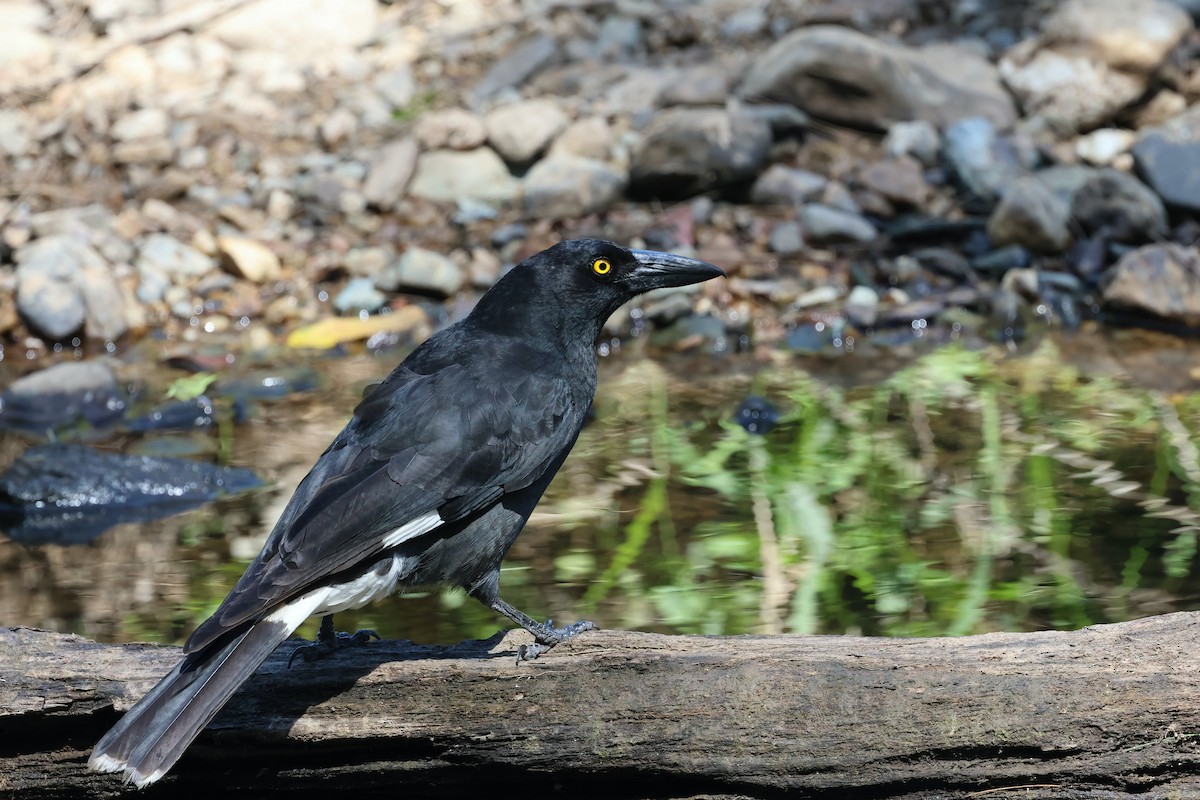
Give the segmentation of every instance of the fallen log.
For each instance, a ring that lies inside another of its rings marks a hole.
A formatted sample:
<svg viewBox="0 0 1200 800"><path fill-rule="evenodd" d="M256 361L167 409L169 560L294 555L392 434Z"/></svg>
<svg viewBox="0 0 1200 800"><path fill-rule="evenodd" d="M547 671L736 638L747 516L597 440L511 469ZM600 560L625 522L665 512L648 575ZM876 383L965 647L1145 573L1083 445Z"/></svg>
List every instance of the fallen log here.
<svg viewBox="0 0 1200 800"><path fill-rule="evenodd" d="M166 778L137 797L211 797L233 791L253 796L320 797L351 791L353 797L440 798L578 793L613 798L694 796L864 798L1200 798L1200 614L1179 613L1070 632L1005 633L950 639L880 639L838 636L674 636L608 631L587 633L534 662L516 666L513 655L524 633L442 647L387 641L288 669L286 645L248 682ZM102 645L74 636L21 628L0 630L0 797L111 797L126 791L115 777L85 771L87 752L98 737L176 661L178 648L147 645Z"/></svg>

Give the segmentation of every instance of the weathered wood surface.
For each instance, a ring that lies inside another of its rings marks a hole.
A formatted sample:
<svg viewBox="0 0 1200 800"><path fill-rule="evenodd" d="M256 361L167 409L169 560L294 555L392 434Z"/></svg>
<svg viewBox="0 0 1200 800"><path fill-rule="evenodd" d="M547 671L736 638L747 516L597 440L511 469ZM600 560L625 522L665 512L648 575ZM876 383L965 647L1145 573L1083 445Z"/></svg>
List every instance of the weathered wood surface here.
<svg viewBox="0 0 1200 800"><path fill-rule="evenodd" d="M530 664L515 666L512 652L525 634L440 648L388 641L287 670L285 645L250 681L166 779L138 797L225 796L228 791L255 796L451 797L562 796L621 798L712 796L859 798L1200 798L1200 614L1174 614L1078 631L911 640L795 636L693 637L604 631L586 634ZM0 798L103 797L121 793L119 781L83 769L90 746L176 660L176 648L143 645L117 646L27 629L0 629Z"/></svg>

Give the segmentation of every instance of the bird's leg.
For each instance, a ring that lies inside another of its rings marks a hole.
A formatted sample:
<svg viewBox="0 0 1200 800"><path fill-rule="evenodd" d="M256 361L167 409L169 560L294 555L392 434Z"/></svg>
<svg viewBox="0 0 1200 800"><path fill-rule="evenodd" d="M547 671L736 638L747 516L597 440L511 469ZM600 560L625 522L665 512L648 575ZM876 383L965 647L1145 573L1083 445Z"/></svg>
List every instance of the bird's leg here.
<svg viewBox="0 0 1200 800"><path fill-rule="evenodd" d="M558 628L553 627L552 619L542 623L537 622L501 598L497 595L486 603L489 607L508 618L532 634L535 640L533 644L519 646L517 652L517 665L523 661L535 659L555 646L584 631L596 629L596 625L590 621L580 621L570 625Z"/></svg>
<svg viewBox="0 0 1200 800"><path fill-rule="evenodd" d="M316 641L311 643L299 646L294 650L288 662L289 669L297 655L309 663L329 656L346 646L365 644L371 640L380 638L374 630L363 629L354 633L336 632L333 626L333 614L323 616L319 627Z"/></svg>

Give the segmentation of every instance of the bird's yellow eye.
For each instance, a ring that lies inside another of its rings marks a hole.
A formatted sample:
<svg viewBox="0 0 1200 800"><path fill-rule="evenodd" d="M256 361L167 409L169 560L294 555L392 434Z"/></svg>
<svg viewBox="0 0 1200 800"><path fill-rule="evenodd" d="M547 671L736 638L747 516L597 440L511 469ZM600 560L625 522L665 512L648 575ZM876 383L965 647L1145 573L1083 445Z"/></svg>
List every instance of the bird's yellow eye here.
<svg viewBox="0 0 1200 800"><path fill-rule="evenodd" d="M592 267L595 274L603 276L608 274L612 271L612 266L609 260L601 258L594 261Z"/></svg>

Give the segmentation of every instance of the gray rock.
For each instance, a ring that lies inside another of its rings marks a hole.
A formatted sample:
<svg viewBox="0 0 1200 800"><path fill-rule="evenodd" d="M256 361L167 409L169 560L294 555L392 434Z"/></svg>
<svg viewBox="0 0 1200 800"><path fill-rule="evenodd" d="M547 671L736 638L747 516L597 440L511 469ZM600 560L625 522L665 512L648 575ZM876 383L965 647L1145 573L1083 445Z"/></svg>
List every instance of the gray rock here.
<svg viewBox="0 0 1200 800"><path fill-rule="evenodd" d="M614 144L614 133L603 116L589 116L573 122L555 139L550 148L549 155L568 155L604 161L608 160L612 152Z"/></svg>
<svg viewBox="0 0 1200 800"><path fill-rule="evenodd" d="M975 117L962 120L952 125L944 132L944 155L950 167L967 190L978 197L987 200L995 199L1003 187L1025 175L1027 171L1016 148L1006 139L1000 137L991 122L981 117Z"/></svg>
<svg viewBox="0 0 1200 800"><path fill-rule="evenodd" d="M937 163L940 147L940 139L936 127L926 120L899 121L890 126L883 143L884 151L891 157L911 156L926 166L932 166Z"/></svg>
<svg viewBox="0 0 1200 800"><path fill-rule="evenodd" d="M1103 124L1146 92L1152 74L1193 28L1189 15L1165 0L1068 0L1060 4L1043 22L1041 36L1018 44L1002 57L999 66L1006 82L1020 100L1028 116L1038 118L1056 130L1069 131L1086 130Z"/></svg>
<svg viewBox="0 0 1200 800"><path fill-rule="evenodd" d="M601 25L595 41L588 52L592 57L619 56L636 51L642 45L642 25L637 19L618 14L614 14L605 18Z"/></svg>
<svg viewBox="0 0 1200 800"><path fill-rule="evenodd" d="M352 278L336 296L333 301L334 309L343 314L353 311L362 311L373 312L383 307L387 301L386 296L376 288L372 279L367 277Z"/></svg>
<svg viewBox="0 0 1200 800"><path fill-rule="evenodd" d="M780 164L773 164L764 171L755 182L751 191L751 201L758 204L798 205L820 195L829 182L824 176L804 170L790 167Z"/></svg>
<svg viewBox="0 0 1200 800"><path fill-rule="evenodd" d="M879 297L877 292L868 286L858 285L852 289L846 299L845 312L848 320L856 326L863 329L873 327L878 319L879 305Z"/></svg>
<svg viewBox="0 0 1200 800"><path fill-rule="evenodd" d="M581 216L606 209L620 196L628 177L605 162L571 155L552 155L536 163L525 177L523 183L523 205L526 215L535 218L556 218Z"/></svg>
<svg viewBox="0 0 1200 800"><path fill-rule="evenodd" d="M528 164L567 126L568 118L555 102L540 98L507 104L493 109L484 118L489 143L506 161L516 164Z"/></svg>
<svg viewBox="0 0 1200 800"><path fill-rule="evenodd" d="M770 128L765 122L742 113L720 109L675 108L660 112L646 128L631 162L630 192L643 196L683 197L753 179L765 162L771 142Z"/></svg>
<svg viewBox="0 0 1200 800"><path fill-rule="evenodd" d="M166 110L159 108L145 108L128 113L116 120L110 129L109 133L115 141L125 142L148 139L166 139L169 131L170 120Z"/></svg>
<svg viewBox="0 0 1200 800"><path fill-rule="evenodd" d="M166 234L151 234L140 242L136 265L139 271L148 270L162 273L175 279L203 275L217 267L214 259Z"/></svg>
<svg viewBox="0 0 1200 800"><path fill-rule="evenodd" d="M1025 177L1015 181L1007 187L988 221L987 230L992 242L999 247L1016 244L1037 252L1058 253L1066 249L1071 240L1069 228L1070 207L1035 177Z"/></svg>
<svg viewBox="0 0 1200 800"><path fill-rule="evenodd" d="M76 284L85 308L85 335L89 338L104 341L115 341L128 332L131 326L124 294L119 288L110 269L93 265L89 265L82 268L76 280Z"/></svg>
<svg viewBox="0 0 1200 800"><path fill-rule="evenodd" d="M792 255L802 251L805 245L802 228L799 223L791 220L787 220L776 223L772 228L768 238L768 246L771 251L783 255Z"/></svg>
<svg viewBox="0 0 1200 800"><path fill-rule="evenodd" d="M731 79L726 68L719 64L714 63L678 69L676 79L664 88L659 97L659 102L664 106L699 106L714 105L723 106L729 100Z"/></svg>
<svg viewBox="0 0 1200 800"><path fill-rule="evenodd" d="M753 118L759 119L767 123L771 130L773 138L777 140L791 136L797 136L803 134L810 125L810 120L807 114L792 105L780 103L743 105L740 109L741 112Z"/></svg>
<svg viewBox="0 0 1200 800"><path fill-rule="evenodd" d="M423 150L449 149L456 150L471 150L479 147L486 141L487 132L483 119L478 115L464 109L452 107L428 113L420 117L414 125L413 134Z"/></svg>
<svg viewBox="0 0 1200 800"><path fill-rule="evenodd" d="M99 395L115 395L117 391L116 379L109 367L99 361L69 361L50 366L17 379L9 386L8 393L18 397L26 398L59 395L83 395L90 392Z"/></svg>
<svg viewBox="0 0 1200 800"><path fill-rule="evenodd" d="M22 111L15 109L0 109L0 153L12 157L23 157L31 151L34 143L33 134L33 125L29 117Z"/></svg>
<svg viewBox="0 0 1200 800"><path fill-rule="evenodd" d="M830 25L811 25L789 33L756 59L738 92L749 101L769 100L790 103L813 115L851 125L884 130L897 121L923 119L941 127L967 116L983 116L1002 128L1011 125L1017 117L1015 108L992 65L968 49L949 46L920 50L883 42L845 27Z"/></svg>
<svg viewBox="0 0 1200 800"><path fill-rule="evenodd" d="M1138 242L1165 235L1168 228L1166 211L1162 201L1154 192L1131 175L1111 168L1091 171L1074 192L1070 202L1071 216L1087 235L1102 233L1108 238L1124 241Z"/></svg>
<svg viewBox="0 0 1200 800"><path fill-rule="evenodd" d="M1180 115L1161 127L1145 132L1132 148L1136 171L1166 203L1181 210L1194 213L1200 210L1200 106L1196 106Z"/></svg>
<svg viewBox="0 0 1200 800"><path fill-rule="evenodd" d="M408 192L414 196L436 201L452 202L463 196L489 203L503 203L511 201L519 190L519 181L510 174L502 159L488 147L465 152L439 150L423 153L419 156L415 173Z"/></svg>
<svg viewBox="0 0 1200 800"><path fill-rule="evenodd" d="M800 211L800 221L809 240L819 244L854 243L865 243L873 241L876 237L877 233L873 225L860 215L819 204L806 204Z"/></svg>
<svg viewBox="0 0 1200 800"><path fill-rule="evenodd" d="M35 240L18 250L15 255L18 266L16 274L16 305L19 312L36 332L52 340L61 340L82 328L87 316L87 310L78 285L84 268L92 268L107 272L107 266L101 256L90 246L71 236L64 234Z"/></svg>
<svg viewBox="0 0 1200 800"><path fill-rule="evenodd" d="M235 49L284 51L295 64L320 59L338 50L361 47L376 35L379 24L379 4L374 0L256 0L217 18L205 30Z"/></svg>
<svg viewBox="0 0 1200 800"><path fill-rule="evenodd" d="M412 291L448 297L457 293L465 283L466 277L462 269L451 259L439 253L414 246L408 248L397 261L375 277L375 287L385 291Z"/></svg>
<svg viewBox="0 0 1200 800"><path fill-rule="evenodd" d="M893 202L912 207L919 207L924 204L931 189L925 180L922 167L918 162L907 156L900 156L875 163L860 172L859 181L866 187Z"/></svg>
<svg viewBox="0 0 1200 800"><path fill-rule="evenodd" d="M416 167L418 152L416 142L409 138L405 138L390 143L382 147L371 162L362 194L370 205L383 210L394 209L403 196Z"/></svg>
<svg viewBox="0 0 1200 800"><path fill-rule="evenodd" d="M1200 254L1196 247L1185 247L1173 244L1150 244L1142 247L1123 256L1105 276L1102 294L1104 304L1112 308L1146 314L1190 326L1200 325Z"/></svg>
<svg viewBox="0 0 1200 800"><path fill-rule="evenodd" d="M557 55L557 44L551 36L541 35L523 43L496 62L471 90L472 101L478 103L490 97L500 90L509 87L521 85L548 64Z"/></svg>
<svg viewBox="0 0 1200 800"><path fill-rule="evenodd" d="M413 101L416 91L416 83L411 69L405 65L381 73L374 78L372 84L375 89L393 108L400 109L408 107Z"/></svg>
<svg viewBox="0 0 1200 800"><path fill-rule="evenodd" d="M65 208L36 213L30 216L30 227L35 237L42 238L71 233L89 236L92 231L109 231L113 223L113 214L98 203L86 206Z"/></svg>

